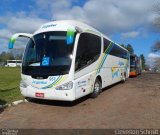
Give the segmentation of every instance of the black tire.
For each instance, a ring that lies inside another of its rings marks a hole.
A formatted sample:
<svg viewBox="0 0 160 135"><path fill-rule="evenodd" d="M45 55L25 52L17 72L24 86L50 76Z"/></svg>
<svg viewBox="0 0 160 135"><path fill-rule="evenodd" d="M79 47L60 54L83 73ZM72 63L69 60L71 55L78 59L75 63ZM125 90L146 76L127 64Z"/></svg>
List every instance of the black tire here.
<svg viewBox="0 0 160 135"><path fill-rule="evenodd" d="M126 79L126 74L125 72L121 81L123 83L125 83Z"/></svg>
<svg viewBox="0 0 160 135"><path fill-rule="evenodd" d="M100 93L102 88L102 84L100 80L97 78L96 79L94 85L94 89L92 95L91 93L91 98L96 98Z"/></svg>
<svg viewBox="0 0 160 135"><path fill-rule="evenodd" d="M26 97L24 98L29 102L34 98Z"/></svg>

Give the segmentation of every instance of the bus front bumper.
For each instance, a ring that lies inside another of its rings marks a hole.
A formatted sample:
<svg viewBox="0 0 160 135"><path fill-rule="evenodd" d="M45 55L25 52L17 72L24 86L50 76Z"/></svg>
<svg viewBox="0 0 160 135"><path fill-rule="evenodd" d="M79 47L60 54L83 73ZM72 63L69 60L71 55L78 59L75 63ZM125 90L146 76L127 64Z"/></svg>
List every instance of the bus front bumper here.
<svg viewBox="0 0 160 135"><path fill-rule="evenodd" d="M41 99L54 100L69 101L74 101L75 99L75 94L73 88L69 90L57 90L54 88L41 89L35 88L31 86L27 86L26 88L22 87L20 87L21 94L25 97L36 98Z"/></svg>
<svg viewBox="0 0 160 135"><path fill-rule="evenodd" d="M130 76L136 76L136 72L135 71L131 71L130 74Z"/></svg>

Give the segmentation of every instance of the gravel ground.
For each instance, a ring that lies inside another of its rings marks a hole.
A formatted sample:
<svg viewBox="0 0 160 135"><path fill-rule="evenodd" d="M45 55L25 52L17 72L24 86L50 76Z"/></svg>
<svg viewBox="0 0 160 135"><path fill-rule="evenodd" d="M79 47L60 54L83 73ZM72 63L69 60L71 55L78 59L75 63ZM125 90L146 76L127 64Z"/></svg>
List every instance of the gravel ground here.
<svg viewBox="0 0 160 135"><path fill-rule="evenodd" d="M0 113L0 128L4 128L33 129L97 129L134 128L160 128L160 74L150 73L144 73L137 77L133 78L129 78L126 83L119 83L110 87L106 88L96 99L92 99L85 97L72 103L56 101L32 100L31 102L27 103L20 104L16 106L10 107L1 112Z"/></svg>

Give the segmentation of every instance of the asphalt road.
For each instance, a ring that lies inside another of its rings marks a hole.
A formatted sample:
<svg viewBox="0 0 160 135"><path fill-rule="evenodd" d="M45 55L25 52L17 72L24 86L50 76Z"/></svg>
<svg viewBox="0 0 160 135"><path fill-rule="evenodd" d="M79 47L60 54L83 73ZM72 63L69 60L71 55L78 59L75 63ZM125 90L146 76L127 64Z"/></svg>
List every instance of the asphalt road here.
<svg viewBox="0 0 160 135"><path fill-rule="evenodd" d="M9 128L28 129L32 128L37 129L84 129L96 129L135 128L160 128L160 74L150 73L144 73L139 76L134 78L130 78L124 83L119 83L111 87L106 88L96 99L92 99L85 97L73 103L52 101L33 100L29 103L19 104L18 106L10 107L1 112L0 117L0 128Z"/></svg>

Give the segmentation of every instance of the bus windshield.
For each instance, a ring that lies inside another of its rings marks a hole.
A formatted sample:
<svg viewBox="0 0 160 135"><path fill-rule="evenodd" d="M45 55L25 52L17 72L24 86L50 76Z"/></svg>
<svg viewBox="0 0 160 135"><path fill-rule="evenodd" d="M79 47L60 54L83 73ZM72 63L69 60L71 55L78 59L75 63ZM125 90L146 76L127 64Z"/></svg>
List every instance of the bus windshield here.
<svg viewBox="0 0 160 135"><path fill-rule="evenodd" d="M61 75L66 74L69 72L71 64L72 59L72 55L74 44L74 42L70 44L67 44L66 37L67 39L67 32L61 31L56 31L52 32L46 32L35 35L32 39L30 39L27 45L24 56L22 66L22 73L28 75L36 76L53 75Z"/></svg>

